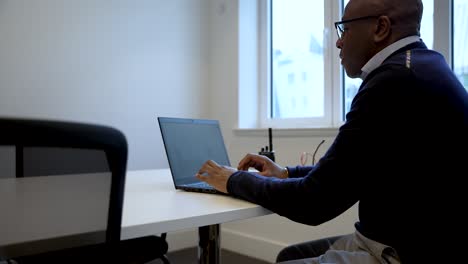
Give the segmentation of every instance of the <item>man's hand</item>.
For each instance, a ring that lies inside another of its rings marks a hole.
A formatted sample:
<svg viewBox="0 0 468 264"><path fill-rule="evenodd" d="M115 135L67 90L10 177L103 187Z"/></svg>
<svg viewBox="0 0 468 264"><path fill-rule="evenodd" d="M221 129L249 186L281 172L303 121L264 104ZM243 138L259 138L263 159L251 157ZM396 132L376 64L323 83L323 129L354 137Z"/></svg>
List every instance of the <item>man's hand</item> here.
<svg viewBox="0 0 468 264"><path fill-rule="evenodd" d="M196 175L197 178L209 184L219 191L227 193L227 182L229 178L236 170L236 169L227 166L223 166L218 164L213 160L209 160L203 164L199 171Z"/></svg>
<svg viewBox="0 0 468 264"><path fill-rule="evenodd" d="M239 163L238 170L247 170L252 167L259 171L259 174L263 176L275 177L284 179L288 177L287 170L273 162L272 160L267 157L262 155L252 154L247 154Z"/></svg>

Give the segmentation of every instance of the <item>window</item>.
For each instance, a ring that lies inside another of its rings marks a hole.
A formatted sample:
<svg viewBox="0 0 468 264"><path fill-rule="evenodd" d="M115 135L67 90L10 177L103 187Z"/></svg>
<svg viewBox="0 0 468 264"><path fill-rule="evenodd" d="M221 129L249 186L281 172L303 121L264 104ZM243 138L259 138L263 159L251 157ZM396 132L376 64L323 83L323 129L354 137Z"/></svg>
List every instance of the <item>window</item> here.
<svg viewBox="0 0 468 264"><path fill-rule="evenodd" d="M468 12L468 0L454 0L453 5L453 68L455 73L466 89L468 90L468 53L466 49L468 46L468 18L467 20Z"/></svg>
<svg viewBox="0 0 468 264"><path fill-rule="evenodd" d="M339 51L335 45L337 38L333 23L340 20L344 7L350 0L265 0L260 13L263 35L265 40L259 51L267 56L267 63L261 64L262 77L260 81L260 91L258 123L260 127L295 128L319 127L324 128L337 127L341 125L360 86L362 80L348 78L341 67L339 57ZM468 52L464 51L468 43L468 19L468 0L439 1L431 0L423 0L424 10L421 28L421 37L428 47L441 52L452 66L458 77L468 90ZM453 17L453 24L450 24L450 17Z"/></svg>
<svg viewBox="0 0 468 264"><path fill-rule="evenodd" d="M272 14L271 24L274 29L272 33L272 62L271 67L272 79L271 118L289 118L324 117L324 51L323 42L324 20L324 1L297 0L293 1L287 0L272 0ZM305 102L300 104L295 103L300 100ZM302 75L301 79L294 77Z"/></svg>
<svg viewBox="0 0 468 264"><path fill-rule="evenodd" d="M332 8L329 0L270 0L267 8L269 12L266 18L271 29L269 43L271 48L269 52L270 61L269 70L269 87L262 104L263 108L261 122L262 127L288 127L321 126L326 123L331 127L331 101L325 98L330 98L331 82L326 80L327 70L333 63L327 51L331 45L331 39L327 39L327 29L332 20L330 15L327 20L324 15Z"/></svg>

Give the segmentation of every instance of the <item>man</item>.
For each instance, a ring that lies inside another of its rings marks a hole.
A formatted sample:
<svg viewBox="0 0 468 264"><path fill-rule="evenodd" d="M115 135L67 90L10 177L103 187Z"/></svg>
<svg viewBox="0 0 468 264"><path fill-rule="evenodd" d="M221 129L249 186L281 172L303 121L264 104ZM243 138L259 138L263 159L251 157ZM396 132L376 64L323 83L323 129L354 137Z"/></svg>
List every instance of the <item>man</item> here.
<svg viewBox="0 0 468 264"><path fill-rule="evenodd" d="M355 223L356 230L354 234L330 240L331 247L327 245L316 255L315 249L292 257L311 258L293 263L419 263L459 257L459 252L452 238L464 229L463 219L466 196L462 180L467 174L468 154L468 94L452 72L441 55L428 49L419 37L423 6L420 0L351 0L346 8L341 22L336 23L339 38L336 45L340 50L341 62L349 77L362 77L363 82L353 101L350 111L334 142L316 166L281 167L265 157L248 154L239 164L238 169L220 166L212 161L206 162L197 174L198 178L205 181L222 191L258 204L294 221L311 225L319 225L336 217L359 201L359 222ZM260 173L246 172L249 167L255 167ZM287 260L285 253L279 260Z"/></svg>

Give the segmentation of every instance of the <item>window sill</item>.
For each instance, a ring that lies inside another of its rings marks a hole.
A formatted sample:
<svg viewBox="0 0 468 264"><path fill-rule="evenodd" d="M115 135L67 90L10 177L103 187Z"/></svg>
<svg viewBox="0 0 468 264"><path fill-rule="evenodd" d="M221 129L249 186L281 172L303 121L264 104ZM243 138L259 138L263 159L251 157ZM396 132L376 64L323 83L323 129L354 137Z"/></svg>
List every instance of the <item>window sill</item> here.
<svg viewBox="0 0 468 264"><path fill-rule="evenodd" d="M333 137L337 136L339 128L273 128L272 133L274 137ZM255 137L262 136L260 137L268 136L268 128L233 128L234 135L244 137Z"/></svg>

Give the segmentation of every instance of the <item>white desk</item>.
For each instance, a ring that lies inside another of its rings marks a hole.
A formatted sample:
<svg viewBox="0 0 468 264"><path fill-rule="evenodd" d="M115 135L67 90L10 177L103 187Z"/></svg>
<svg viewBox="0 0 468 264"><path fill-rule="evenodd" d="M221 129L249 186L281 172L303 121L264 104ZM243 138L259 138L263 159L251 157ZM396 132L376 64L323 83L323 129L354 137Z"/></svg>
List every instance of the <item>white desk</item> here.
<svg viewBox="0 0 468 264"><path fill-rule="evenodd" d="M1 225L5 230L0 230L0 246L9 245L26 241L54 238L86 233L104 229L106 225L106 210L110 177L95 176L98 174L91 174L78 177L53 176L18 179L14 178L0 180L0 198L5 203L0 203L1 212L9 212L8 216L0 219ZM188 228L199 227L200 243L199 253L200 263L219 263L219 224L232 221L270 214L271 212L257 205L224 195L207 194L175 190L169 169L155 170L129 171L126 176L121 237L124 239L163 233ZM27 208L34 213L34 217L23 217L23 212ZM55 211L43 213L43 208L48 208L51 202ZM89 210L100 221L89 221ZM53 192L49 190L51 185L56 186ZM25 202L17 197L28 197ZM79 208L85 208L86 212L79 211ZM68 223L63 228L60 223ZM49 219L59 219L62 221L53 221ZM59 200L55 197L66 197ZM52 222L54 228L49 228ZM74 188L69 188L71 183Z"/></svg>
<svg viewBox="0 0 468 264"><path fill-rule="evenodd" d="M204 248L199 249L200 263L219 261L219 224L227 222L271 214L269 210L254 204L227 196L210 194L198 193L175 190L169 169L129 171L126 177L126 182L122 226L122 239L174 231L187 228L199 227L200 240L207 239L209 234L212 238L205 243L215 247L215 251L211 252Z"/></svg>

